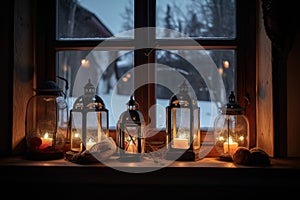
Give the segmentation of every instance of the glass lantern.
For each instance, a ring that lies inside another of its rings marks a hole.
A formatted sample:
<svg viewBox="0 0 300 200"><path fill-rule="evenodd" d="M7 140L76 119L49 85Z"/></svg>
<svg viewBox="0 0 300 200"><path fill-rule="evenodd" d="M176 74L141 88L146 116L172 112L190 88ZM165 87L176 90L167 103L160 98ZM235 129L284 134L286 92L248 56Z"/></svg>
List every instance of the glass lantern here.
<svg viewBox="0 0 300 200"><path fill-rule="evenodd" d="M121 114L117 124L117 129L116 142L118 147L118 152L120 156L120 161L141 161L142 155L145 151L145 141L144 132L145 122L144 118L142 114L138 109L138 103L134 99L132 95L127 103L128 109Z"/></svg>
<svg viewBox="0 0 300 200"><path fill-rule="evenodd" d="M169 106L167 106L166 111L167 116L166 137L167 151L166 155L166 159L170 160L189 161L194 161L199 160L200 140L200 108L198 107L196 98L191 97L188 91L189 87L184 81L180 87L179 93L171 97Z"/></svg>
<svg viewBox="0 0 300 200"><path fill-rule="evenodd" d="M238 147L244 147L249 148L249 122L247 118L244 114L245 109L235 102L235 95L232 91L229 97L229 102L221 108L220 113L216 118L214 122L214 127L215 145L216 149L220 155L220 160L232 161L232 156Z"/></svg>
<svg viewBox="0 0 300 200"><path fill-rule="evenodd" d="M68 108L65 99L63 91L52 81L47 81L43 83L42 87L36 89L36 94L32 96L29 100L27 104L26 111L25 128L26 134L26 143L27 147L26 154L29 159L42 160L47 160L58 159L63 158L65 151L67 135L68 125Z"/></svg>
<svg viewBox="0 0 300 200"><path fill-rule="evenodd" d="M71 144L70 148L72 152L82 152L91 148L95 144L101 142L105 138L109 136L109 120L108 111L105 106L104 101L100 97L95 94L95 88L89 80L84 89L84 94L76 99L73 105L73 108L70 113L70 120Z"/></svg>

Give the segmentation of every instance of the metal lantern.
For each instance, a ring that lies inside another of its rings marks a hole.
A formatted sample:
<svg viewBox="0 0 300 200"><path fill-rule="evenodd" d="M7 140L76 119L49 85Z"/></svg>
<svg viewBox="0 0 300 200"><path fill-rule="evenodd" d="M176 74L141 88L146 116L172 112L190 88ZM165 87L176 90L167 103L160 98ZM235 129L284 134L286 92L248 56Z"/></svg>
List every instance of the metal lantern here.
<svg viewBox="0 0 300 200"><path fill-rule="evenodd" d="M235 95L232 91L229 97L229 102L221 108L220 113L216 118L214 122L214 126L215 144L216 150L219 152L221 160L225 160L232 161L232 156L238 147L244 147L249 148L249 122L247 118L244 114L245 109L235 102Z"/></svg>
<svg viewBox="0 0 300 200"><path fill-rule="evenodd" d="M178 94L172 96L170 100L169 105L166 109L167 119L166 133L167 135L166 139L167 149L166 159L172 160L189 161L194 161L199 160L200 140L200 109L197 105L197 100L190 95L188 91L188 85L184 81L181 86Z"/></svg>
<svg viewBox="0 0 300 200"><path fill-rule="evenodd" d="M76 99L73 105L73 108L70 113L70 117L71 147L71 151L76 152L82 152L91 148L95 144L100 142L105 138L109 136L109 120L108 111L105 106L104 101L100 97L95 94L95 88L89 80L84 89L84 94Z"/></svg>
<svg viewBox="0 0 300 200"><path fill-rule="evenodd" d="M27 156L30 159L43 160L47 160L63 158L64 155L66 142L68 125L68 108L65 99L63 91L52 81L47 81L43 83L42 88L35 88L36 94L32 96L29 100L27 104L26 110L25 129L26 132Z"/></svg>
<svg viewBox="0 0 300 200"><path fill-rule="evenodd" d="M145 123L144 118L142 114L138 109L138 103L134 99L132 95L127 103L128 109L121 114L117 124L117 130L116 141L121 161L141 161L142 155L145 151L145 142L144 131Z"/></svg>

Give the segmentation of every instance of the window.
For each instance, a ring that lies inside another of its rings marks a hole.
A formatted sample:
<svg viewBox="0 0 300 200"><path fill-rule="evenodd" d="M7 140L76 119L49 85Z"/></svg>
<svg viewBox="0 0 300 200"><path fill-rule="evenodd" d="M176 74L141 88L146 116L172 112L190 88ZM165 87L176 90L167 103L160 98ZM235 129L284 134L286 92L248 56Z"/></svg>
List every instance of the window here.
<svg viewBox="0 0 300 200"><path fill-rule="evenodd" d="M38 83L45 79L54 79L57 75L68 80L69 88L66 93L70 108L77 97L83 94L83 88L90 78L97 89L97 93L104 101L109 111L110 130L114 130L120 113L124 111L130 95L134 94L149 126L162 131L165 127L165 108L168 104L171 96L175 93L182 81L187 80L191 89L197 99L200 108L201 130L206 133L211 129L219 107L225 103L231 91L236 93L237 100L242 106L246 106L245 99L250 101L247 112L251 128L250 144L255 145L255 70L255 14L251 15L255 10L255 3L238 0L142 0L108 0L53 0L42 6L38 1L39 12L49 12L46 18L38 19L38 50L38 64L48 66L38 70ZM63 82L59 82L61 89L67 85ZM52 42L40 42L50 37Z"/></svg>

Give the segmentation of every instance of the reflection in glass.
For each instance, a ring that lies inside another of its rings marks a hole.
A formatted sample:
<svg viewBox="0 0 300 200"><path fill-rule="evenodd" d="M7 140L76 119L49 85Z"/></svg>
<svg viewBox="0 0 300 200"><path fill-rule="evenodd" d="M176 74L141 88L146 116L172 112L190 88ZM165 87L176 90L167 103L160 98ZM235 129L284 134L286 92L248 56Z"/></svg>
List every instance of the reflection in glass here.
<svg viewBox="0 0 300 200"><path fill-rule="evenodd" d="M72 108L76 98L83 93L83 87L89 78L95 83L96 90L96 94L102 98L106 103L106 107L111 114L109 116L109 123L110 127L115 127L119 116L126 108L126 104L129 98L132 94L133 82L134 77L132 73L133 65L133 52L129 51L114 51L94 50L92 51L61 51L57 53L58 62L57 75L67 79L70 87L66 94L69 108ZM65 85L59 85L63 87Z"/></svg>
<svg viewBox="0 0 300 200"><path fill-rule="evenodd" d="M57 39L61 40L66 39L91 39L108 38L113 36L121 32L133 29L133 19L134 13L133 4L134 6L133 0L65 0L57 0L58 7L57 30ZM132 35L128 35L128 37L132 37ZM125 38L125 35L121 36Z"/></svg>
<svg viewBox="0 0 300 200"><path fill-rule="evenodd" d="M156 26L158 27L175 30L189 37L196 38L202 38L209 39L207 38L222 39L234 39L236 36L236 21L235 0L197 0L199 1L191 0L156 0L156 7L157 8L156 15ZM167 35L160 31L157 36L160 38L182 37L178 35Z"/></svg>
<svg viewBox="0 0 300 200"><path fill-rule="evenodd" d="M218 107L216 103L222 103L220 102L212 102L211 94L218 94L225 97L224 102L231 91L235 91L236 79L236 68L235 64L236 56L235 50L229 49L224 50L169 50L171 51L163 50L156 50L156 82L162 84L157 84L156 89L157 104L163 107L168 106L168 99L174 94L175 88L172 92L172 87L177 85L183 80L187 80L191 86L193 91L194 91L201 109L201 115L200 119L201 127L212 127L213 125L212 121L217 114ZM161 119L164 117L165 113L158 110L157 113L157 127L164 127L165 125ZM218 83L214 75L217 71L224 85L226 94L219 94L223 91L219 87L222 83ZM193 65L193 63L197 63L197 65ZM220 73L220 69L222 69L222 73Z"/></svg>

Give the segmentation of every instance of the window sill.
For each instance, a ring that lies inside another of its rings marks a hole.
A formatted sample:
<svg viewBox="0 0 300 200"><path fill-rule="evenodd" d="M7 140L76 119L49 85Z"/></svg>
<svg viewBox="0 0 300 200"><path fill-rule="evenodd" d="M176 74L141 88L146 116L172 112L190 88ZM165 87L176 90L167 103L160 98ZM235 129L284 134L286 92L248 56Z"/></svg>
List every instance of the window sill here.
<svg viewBox="0 0 300 200"><path fill-rule="evenodd" d="M145 167L144 163L127 163L113 162L108 166L102 163L84 164L76 164L63 159L48 161L32 161L24 159L21 157L0 158L0 172L1 182L6 183L6 186L19 184L23 186L34 184L39 187L39 183L45 184L64 185L64 186L82 184L87 186L96 185L139 185L168 186L177 185L198 187L202 186L206 188L220 186L227 188L259 187L282 188L289 187L289 189L296 187L295 183L300 181L300 159L271 159L271 165L266 167L248 166L237 165L231 162L221 161L215 158L204 158L198 161L186 162L180 161L176 161L165 167L159 168L157 164L152 163L148 160L146 166L149 172L145 173L126 173L126 169L134 169L138 172L141 167ZM124 171L118 170L123 169Z"/></svg>

